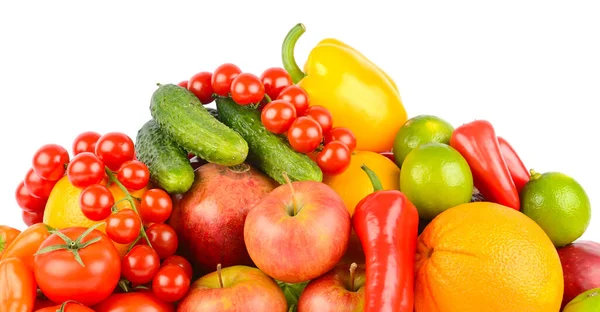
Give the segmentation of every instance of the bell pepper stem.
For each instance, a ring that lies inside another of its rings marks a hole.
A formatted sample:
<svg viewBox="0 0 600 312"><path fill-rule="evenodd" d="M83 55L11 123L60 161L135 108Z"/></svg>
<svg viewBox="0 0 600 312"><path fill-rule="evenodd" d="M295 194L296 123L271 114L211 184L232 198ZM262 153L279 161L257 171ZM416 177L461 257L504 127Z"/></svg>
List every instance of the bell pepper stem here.
<svg viewBox="0 0 600 312"><path fill-rule="evenodd" d="M383 190L382 184L381 183L379 179L375 173L365 165L363 164L361 167L362 170L365 171L369 178L373 186L375 192L378 191Z"/></svg>
<svg viewBox="0 0 600 312"><path fill-rule="evenodd" d="M289 31L285 38L283 42L282 49L282 59L284 68L290 75L294 84L298 83L301 79L305 77L305 73L301 69L296 62L294 54L295 46L297 42L301 35L305 32L306 28L302 23L298 23Z"/></svg>

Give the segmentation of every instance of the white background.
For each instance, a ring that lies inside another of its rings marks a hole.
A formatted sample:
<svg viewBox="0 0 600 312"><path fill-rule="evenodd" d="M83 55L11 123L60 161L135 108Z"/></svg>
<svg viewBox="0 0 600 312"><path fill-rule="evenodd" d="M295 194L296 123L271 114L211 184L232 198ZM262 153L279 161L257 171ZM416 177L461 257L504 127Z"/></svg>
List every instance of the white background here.
<svg viewBox="0 0 600 312"><path fill-rule="evenodd" d="M23 228L19 209L14 200L14 191L31 164L31 157L38 147L47 143L59 143L70 149L76 135L88 129L99 132L120 131L135 137L137 130L149 117L149 100L157 82L176 83L204 70L211 71L223 62L234 62L244 70L259 75L266 67L281 66L280 49L282 39L293 25L302 21L308 30L299 41L296 56L302 65L311 48L324 37L335 37L355 47L387 71L397 83L409 115L430 114L438 115L456 126L474 119L487 119L495 125L497 134L507 138L519 153L527 166L540 172L558 171L571 175L586 188L594 207L600 202L598 175L598 118L595 112L600 102L600 10L596 1L489 1L427 1L397 2L393 6L373 2L297 1L292 2L170 1L21 1L3 1L0 5L0 223ZM600 241L600 214L595 210L591 225L583 238Z"/></svg>

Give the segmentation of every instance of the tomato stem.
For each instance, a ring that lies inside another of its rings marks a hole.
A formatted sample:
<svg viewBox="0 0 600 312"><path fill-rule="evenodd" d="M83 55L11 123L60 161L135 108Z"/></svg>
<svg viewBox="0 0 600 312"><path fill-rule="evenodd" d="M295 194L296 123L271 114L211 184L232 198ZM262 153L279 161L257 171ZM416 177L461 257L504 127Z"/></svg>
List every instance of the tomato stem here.
<svg viewBox="0 0 600 312"><path fill-rule="evenodd" d="M369 178L373 186L374 190L374 192L378 191L383 190L382 184L381 183L379 179L375 173L365 165L363 164L361 167L362 170L365 171Z"/></svg>
<svg viewBox="0 0 600 312"><path fill-rule="evenodd" d="M356 291L355 288L355 273L357 266L357 265L354 261L350 266L350 270L349 268L350 274L350 291Z"/></svg>
<svg viewBox="0 0 600 312"><path fill-rule="evenodd" d="M282 49L282 59L284 68L290 75L294 84L298 83L302 79L305 77L305 74L300 68L296 62L295 58L294 53L295 46L298 40L301 36L306 30L305 26L301 23L298 23L289 31L285 38L283 42Z"/></svg>
<svg viewBox="0 0 600 312"><path fill-rule="evenodd" d="M60 244L48 246L37 251L34 255L42 254L64 249L70 251L73 255L76 261L83 267L86 267L79 254L79 250L84 248L99 241L102 238L98 237L94 238L82 244L82 240L90 234L94 230L105 223L98 223L90 227L85 231L74 241L63 233L59 231L54 231L53 234L56 235L63 240L66 244Z"/></svg>
<svg viewBox="0 0 600 312"><path fill-rule="evenodd" d="M220 263L218 264L217 265L217 273L218 279L220 286L220 288L224 288L224 285L222 277L222 273L221 271L222 267Z"/></svg>
<svg viewBox="0 0 600 312"><path fill-rule="evenodd" d="M66 306L70 303L80 304L81 305L79 302L72 300L68 300L64 302L63 302L59 309L55 312L65 312L66 310Z"/></svg>

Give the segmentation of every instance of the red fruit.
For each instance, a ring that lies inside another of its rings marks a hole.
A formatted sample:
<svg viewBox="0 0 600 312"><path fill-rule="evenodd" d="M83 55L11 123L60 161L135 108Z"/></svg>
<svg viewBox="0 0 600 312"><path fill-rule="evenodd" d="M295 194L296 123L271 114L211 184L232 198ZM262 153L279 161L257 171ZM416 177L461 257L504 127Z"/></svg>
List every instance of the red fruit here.
<svg viewBox="0 0 600 312"><path fill-rule="evenodd" d="M55 144L48 144L39 148L34 155L33 160L32 167L38 176L47 180L58 180L64 175L66 163L69 163L69 155L67 150L62 146Z"/></svg>
<svg viewBox="0 0 600 312"><path fill-rule="evenodd" d="M15 195L16 201L18 206L25 211L30 212L42 212L45 208L46 203L46 199L33 196L29 192L25 186L24 181L21 181L18 186L16 190Z"/></svg>
<svg viewBox="0 0 600 312"><path fill-rule="evenodd" d="M263 84L265 89L265 93L273 100L277 99L282 90L289 86L293 84L291 77L288 72L284 69L280 67L272 67L264 71L260 77L260 79Z"/></svg>
<svg viewBox="0 0 600 312"><path fill-rule="evenodd" d="M216 68L212 76L211 81L211 85L214 92L215 93L220 96L228 96L230 91L233 79L242 72L239 67L231 63L225 63Z"/></svg>
<svg viewBox="0 0 600 312"><path fill-rule="evenodd" d="M24 180L24 183L29 193L33 196L40 198L48 198L53 188L57 181L47 180L43 179L37 175L31 167L28 171Z"/></svg>
<svg viewBox="0 0 600 312"><path fill-rule="evenodd" d="M287 87L281 91L277 98L278 99L287 101L293 104L296 110L297 116L304 116L306 112L309 107L309 97L307 93L301 87L294 85L290 85L292 86Z"/></svg>
<svg viewBox="0 0 600 312"><path fill-rule="evenodd" d="M351 130L347 128L341 127L333 127L324 137L324 144L327 144L333 141L340 141L345 144L351 152L355 150L357 142L356 143L356 138ZM393 154L392 159L393 161Z"/></svg>
<svg viewBox="0 0 600 312"><path fill-rule="evenodd" d="M22 219L26 226L30 227L31 226L35 224L43 222L43 211L41 212L31 212L24 210L22 212Z"/></svg>
<svg viewBox="0 0 600 312"><path fill-rule="evenodd" d="M308 108L305 115L310 117L317 121L320 125L322 129L323 134L327 134L332 128L333 119L331 114L329 110L322 106L315 105Z"/></svg>
<svg viewBox="0 0 600 312"><path fill-rule="evenodd" d="M324 174L334 175L339 174L343 172L347 169L350 164L351 160L351 153L347 146L343 143L339 141L334 141L325 145L322 151L318 155L316 161L319 167L320 167Z"/></svg>
<svg viewBox="0 0 600 312"><path fill-rule="evenodd" d="M212 73L208 72L200 72L191 77L187 85L187 89L196 95L202 104L208 104L214 101L214 99L212 96L214 92L211 83L212 77Z"/></svg>
<svg viewBox="0 0 600 312"><path fill-rule="evenodd" d="M297 118L290 127L287 134L288 140L292 148L299 153L309 153L315 150L321 143L323 136L322 130L320 124L311 117L303 116Z"/></svg>
<svg viewBox="0 0 600 312"><path fill-rule="evenodd" d="M276 100L269 103L262 109L261 114L261 121L267 130L273 133L278 134L286 133L296 118L296 114L295 107L290 103L286 101L282 100Z"/></svg>

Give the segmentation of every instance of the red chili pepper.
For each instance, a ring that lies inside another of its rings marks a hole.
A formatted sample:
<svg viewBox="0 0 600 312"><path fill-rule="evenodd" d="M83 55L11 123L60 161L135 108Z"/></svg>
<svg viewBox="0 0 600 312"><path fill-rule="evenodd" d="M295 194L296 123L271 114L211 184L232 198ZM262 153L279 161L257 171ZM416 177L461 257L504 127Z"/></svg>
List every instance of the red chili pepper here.
<svg viewBox="0 0 600 312"><path fill-rule="evenodd" d="M474 185L487 200L518 210L520 210L520 203L519 194L512 179L510 172L502 155L495 131L491 123L485 120L476 120L456 128L453 133L450 140L450 145L458 151L465 159L469 165L473 175Z"/></svg>
<svg viewBox="0 0 600 312"><path fill-rule="evenodd" d="M497 137L502 155L505 161L509 171L512 179L518 192L520 193L525 184L530 180L530 173L529 171L511 145L505 139L501 137Z"/></svg>
<svg viewBox="0 0 600 312"><path fill-rule="evenodd" d="M364 312L412 312L414 299L414 267L419 218L418 213L414 205L399 190L383 190L379 180L373 171L363 165L362 169L367 173L373 185L375 191L364 198L357 205L352 220L353 226L364 250L366 265L365 300Z"/></svg>

